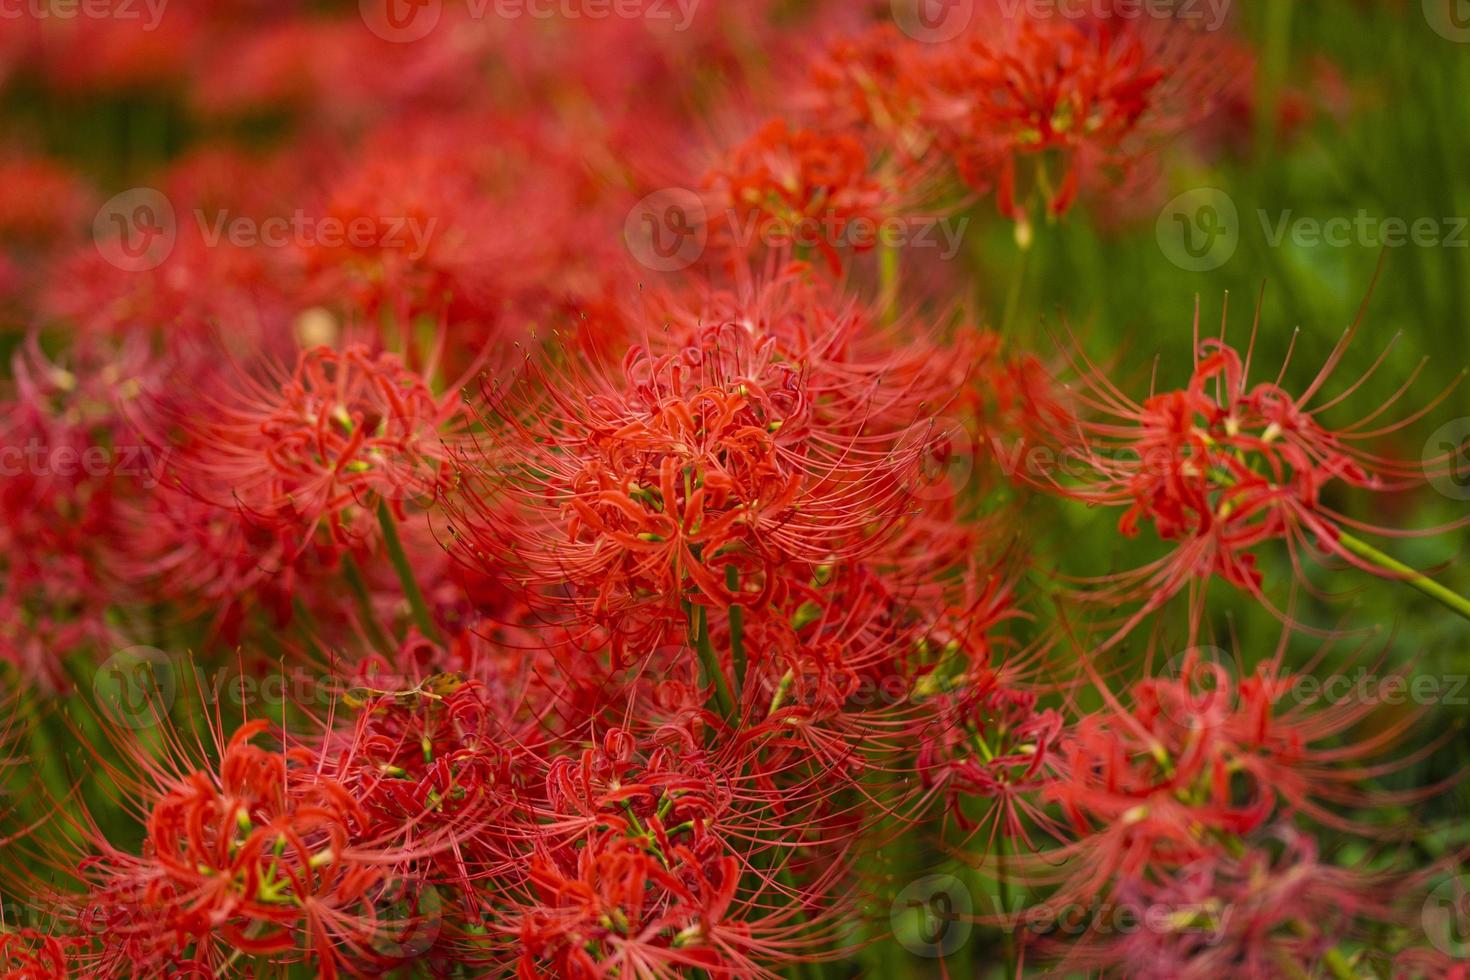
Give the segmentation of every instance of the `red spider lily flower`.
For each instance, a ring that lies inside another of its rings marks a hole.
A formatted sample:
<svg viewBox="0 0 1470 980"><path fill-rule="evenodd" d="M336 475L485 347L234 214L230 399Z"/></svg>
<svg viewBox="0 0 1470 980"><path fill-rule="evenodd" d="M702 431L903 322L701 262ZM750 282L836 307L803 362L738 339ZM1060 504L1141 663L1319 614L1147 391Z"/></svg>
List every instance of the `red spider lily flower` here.
<svg viewBox="0 0 1470 980"><path fill-rule="evenodd" d="M337 546L363 540L379 507L386 506L402 521L406 502L431 500L444 476L449 453L445 445L464 416L455 395L435 395L423 374L406 369L396 355L352 344L342 351L322 346L301 351L289 375L267 365L259 378L237 370L233 378L217 380L234 388L219 395L204 392L160 406L179 431L153 435L160 445L176 444L169 475L174 485L216 506L237 511L244 521L274 530L303 550L324 523Z"/></svg>
<svg viewBox="0 0 1470 980"><path fill-rule="evenodd" d="M323 233L312 233L291 252L305 278L307 294L325 307L375 322L384 318L410 343L423 319L446 331L449 364L487 348L487 336L521 338L536 324L564 316L601 296L610 274L628 260L615 248L613 231L626 213L626 204L579 160L576 136L543 119L502 114L440 114L381 128L353 160L326 181L315 218Z"/></svg>
<svg viewBox="0 0 1470 980"><path fill-rule="evenodd" d="M856 42L842 41L817 61L813 72L818 104L835 114L838 121L854 119L885 134L901 158L918 159L935 152L951 161L964 181L982 191L996 190L1000 212L1021 221L1037 198L1052 216L1066 212L1085 183L1097 183L1128 170L1162 138L1209 114L1219 85L1231 75L1223 50L1184 26L1103 12L1080 17L986 10L975 12L968 32L943 44L914 41L888 30L875 31ZM1022 162L1030 163L1034 176L1024 185Z"/></svg>
<svg viewBox="0 0 1470 980"><path fill-rule="evenodd" d="M477 192L475 176L454 159L428 153L405 157L402 153L369 159L363 166L342 176L325 203L323 219L356 230L354 234L301 243L302 260L308 278L316 283L314 291L325 297L346 292L368 317L393 314L398 330L411 337L416 318L426 312L437 317L440 306L451 295L471 303L479 289L470 278L489 255L476 253L477 242L462 227L447 225L452 220L476 227L493 221Z"/></svg>
<svg viewBox="0 0 1470 980"><path fill-rule="evenodd" d="M0 160L0 241L7 245L44 247L69 238L75 229L84 225L91 203L91 193L79 178L57 163L39 157L7 157Z"/></svg>
<svg viewBox="0 0 1470 980"><path fill-rule="evenodd" d="M311 601L311 583L328 577L332 556L329 550L316 548L300 551L275 531L252 521L243 521L231 511L187 491L160 483L155 491L133 505L125 515L118 544L117 567L120 575L170 601L182 617L208 616L212 633L231 645L238 644L250 614L262 610L271 624L283 625L291 621L293 600L306 600L308 610L322 605Z"/></svg>
<svg viewBox="0 0 1470 980"><path fill-rule="evenodd" d="M921 812L946 783L939 747L968 712L941 698L951 691L982 683L1003 640L994 635L1000 625L1019 615L1012 603L1006 570L985 567L980 557L989 549L988 526L946 520L937 507L933 516L911 518L892 541L863 561L819 565L805 582L788 575L788 593L764 607L736 606L710 614L710 634L715 662L736 697L741 736L773 755L781 751L817 767L834 786L862 776L870 791L883 784L891 795L891 810Z"/></svg>
<svg viewBox="0 0 1470 980"><path fill-rule="evenodd" d="M327 741L322 751L333 758L328 768L361 806L370 837L407 833L411 839L454 838L454 852L440 855L443 870L433 874L426 865L419 872L437 879L467 883L472 865L480 875L511 860L511 845L501 837L519 798L520 771L517 758L530 750L515 749L516 734L501 727L482 685L457 673L439 673L417 680L372 674L346 690L341 699L360 713L351 729Z"/></svg>
<svg viewBox="0 0 1470 980"><path fill-rule="evenodd" d="M290 317L270 255L261 250L239 246L227 238L211 243L194 219L177 224L177 238L167 258L155 268L139 272L118 265L92 242L62 256L36 301L43 317L75 325L81 332L103 338L116 338L139 332L156 336L164 330L201 339L218 335L235 351L246 355L278 347L289 334ZM217 330L220 323L229 323L229 330Z"/></svg>
<svg viewBox="0 0 1470 980"><path fill-rule="evenodd" d="M1085 178L1105 167L1124 169L1152 141L1183 124L1171 114L1181 109L1202 114L1208 106L1208 92L1186 92L1193 102L1181 105L1178 88L1190 81L1191 69L1185 61L1197 40L1173 31L1166 44L1134 20L1105 16L1081 24L1065 17L1023 17L1002 31L1000 39L979 38L940 56L934 65L928 114L938 129L940 143L954 157L962 177L980 187L996 187L1001 212L1019 218L1025 210L1018 165L1022 159L1038 160L1050 152L1061 156L1060 172L1048 175L1038 164L1037 190L1049 214L1067 212Z"/></svg>
<svg viewBox="0 0 1470 980"><path fill-rule="evenodd" d="M1114 898L1120 888L1203 861L1234 855L1272 824L1302 819L1358 836L1378 835L1374 829L1343 814L1350 809L1411 804L1436 789L1393 791L1372 788L1371 781L1436 751L1441 741L1394 759L1386 754L1420 719L1414 711L1350 740L1382 707L1372 698L1351 698L1326 704L1304 698L1300 681L1280 665L1280 653L1237 682L1224 665L1207 662L1191 649L1177 678L1144 680L1134 687L1129 707L1116 700L1094 671L1093 678L1111 708L1084 718L1060 740L1058 777L1042 787L1042 798L1056 804L1072 827L1072 838L1057 851L1022 857L1028 872L1061 888L1051 901L1062 904Z"/></svg>
<svg viewBox="0 0 1470 980"><path fill-rule="evenodd" d="M920 50L891 25L882 25L856 37L838 38L814 58L809 70L812 91L804 98L813 116L843 128L870 127L885 136L890 144L906 150L908 156L919 156L933 139L918 125L923 106L919 81L923 75L913 67Z"/></svg>
<svg viewBox="0 0 1470 980"><path fill-rule="evenodd" d="M706 938L707 927L724 927L722 911L729 901L727 890L739 875L732 858L719 863L716 882L704 881L698 866L684 867L692 855L678 851L665 859L677 862L671 870L649 852L644 843L607 834L592 839L586 847L569 853L559 862L550 854L534 857L530 872L543 904L523 914L519 931L522 953L518 977L538 977L538 964L550 964L558 975L581 980L622 975L675 976L688 969L731 970L738 976L760 976L748 964L730 963Z"/></svg>
<svg viewBox="0 0 1470 980"><path fill-rule="evenodd" d="M0 483L0 582L0 658L21 666L27 681L51 688L62 683L62 658L75 651L121 645L118 624L108 616L108 606L128 596L128 584L119 574L119 545L128 508L154 486L150 464L154 459L131 431L124 412L139 390L157 377L158 361L140 344L74 349L66 365L48 360L34 336L12 358L13 390L0 423L0 466L6 471Z"/></svg>
<svg viewBox="0 0 1470 980"><path fill-rule="evenodd" d="M1313 839L1285 826L1272 835L1277 838L1236 855L1214 854L1155 879L1144 877L1129 882L1111 907L1098 909L1099 918L1088 931L1065 942L1042 940L1038 947L1058 950L1060 971L1091 970L1152 980L1205 980L1225 973L1257 980L1271 980L1289 970L1314 965L1326 972L1356 972L1338 944L1354 939L1367 940L1372 927L1405 919L1392 902L1396 885L1393 876L1321 862Z"/></svg>
<svg viewBox="0 0 1470 980"><path fill-rule="evenodd" d="M965 829L990 828L989 846L998 838L1017 840L1028 849L1035 849L1031 828L1052 829L1055 825L1037 803L1037 796L1047 782L1055 777L1064 719L1054 710L1038 710L1036 693L1002 688L994 676L982 676L962 681L964 688L953 694L937 695L947 700L930 725L921 731L918 764L926 780L942 788L949 811ZM980 801L984 812L978 820L968 815L970 801Z"/></svg>
<svg viewBox="0 0 1470 980"><path fill-rule="evenodd" d="M1151 395L1141 405L1131 400L1084 358L1077 358L1085 387L1077 396L1079 419L1071 432L1057 431L1057 440L1074 448L1089 471L1080 486L1063 486L1054 475L1040 480L1090 504L1126 507L1118 528L1131 537L1147 524L1165 541L1179 542L1172 554L1116 578L1092 581L1083 598L1116 607L1142 599L1142 608L1122 624L1109 646L1183 588L1217 575L1274 610L1263 590L1256 554L1265 542L1284 540L1298 569L1302 547L1338 557L1366 572L1392 578L1395 573L1358 555L1343 542L1350 532L1364 530L1384 535L1430 534L1442 529L1407 532L1374 527L1333 508L1325 499L1330 487L1389 493L1424 485L1437 464L1385 458L1366 446L1418 419L1444 396L1404 420L1372 425L1410 387L1406 383L1390 401L1356 424L1330 428L1322 416L1364 383L1362 378L1337 395L1313 407L1362 319L1361 313L1310 385L1298 396L1282 386L1286 365L1276 380L1249 384L1250 348L1243 357L1222 338L1199 342L1188 387ZM1203 600L1203 590L1195 590L1191 622L1198 626ZM1194 335L1198 338L1199 312L1196 303Z"/></svg>
<svg viewBox="0 0 1470 980"><path fill-rule="evenodd" d="M122 516L113 565L119 578L170 602L177 616L208 619L210 626L206 648L218 640L227 648L238 646L255 623L278 631L296 622L333 649L340 640L357 649L371 629L362 607L343 606L340 580L341 545L323 537L302 543L250 515L242 519L236 504L222 508L223 491L205 495L196 486L172 486L167 482L173 455L157 459L156 490L131 503ZM425 599L431 620L455 631L514 604L504 586L453 561L436 539L428 522L414 512L395 529ZM403 585L391 563L375 560L376 538L353 540L352 557L359 563L373 623L394 626L407 614ZM337 672L341 664L319 663L323 674ZM443 666L439 670L462 670L463 666Z"/></svg>
<svg viewBox="0 0 1470 980"><path fill-rule="evenodd" d="M263 966L310 962L325 976L364 975L398 963L407 952L400 941L406 923L397 920L401 877L414 875L413 863L434 852L433 842L403 843L402 828L386 836L370 831L368 813L345 787L321 772L322 761L306 746L267 750L251 742L267 730L265 721L246 722L224 743L218 763L203 769L190 768L177 732L170 732L170 758L154 759L134 744L130 770L102 763L146 821L143 848L135 855L110 844L86 817L75 824L95 852L67 871L85 883L86 896L55 893L54 902L94 939L81 958L101 976L169 969L219 971L243 959Z"/></svg>
<svg viewBox="0 0 1470 980"><path fill-rule="evenodd" d="M69 976L73 973L69 968L69 949L76 944L75 940L45 934L33 929L22 929L12 932L0 928L0 976L8 980L48 980L52 978Z"/></svg>
<svg viewBox="0 0 1470 980"><path fill-rule="evenodd" d="M844 295L833 283L814 276L810 267L798 261L779 269L768 279L731 288L710 289L696 300L675 296L652 308L666 325L663 334L636 338L664 354L699 343L701 334L714 322L736 323L772 341L779 357L804 367L810 381L812 411L823 428L863 434L874 440L884 430L893 444L927 439L939 414L964 401L975 378L975 365L985 363L995 341L991 335L968 326L956 330L953 337L940 339L922 323L906 318L888 324L869 306Z"/></svg>
<svg viewBox="0 0 1470 980"><path fill-rule="evenodd" d="M831 892L847 868L839 854L824 853L820 861L807 857L807 849L821 846L792 829L770 840L771 819L791 820L808 811L798 784L783 792L769 787L749 768L760 760L734 742L706 754L685 734L663 731L658 748L643 750L630 732L615 730L578 758L554 759L547 776L546 817L525 884L490 898L509 899L508 907L494 909L499 930L517 938L521 976L534 976L537 966L550 965L566 977L602 977L632 972L669 977L695 967L739 977L769 977L782 965L814 958L831 940L840 898ZM797 883L795 892L777 878Z"/></svg>
<svg viewBox="0 0 1470 980"><path fill-rule="evenodd" d="M891 203L892 189L886 190L873 173L869 157L862 144L853 136L791 128L784 119L770 120L748 140L736 148L703 179L709 208L713 213L714 243L746 254L764 244L780 248L816 248L836 271L841 263L838 248L849 240L848 229L853 222L866 221L875 230ZM877 237L852 243L860 250L875 246Z"/></svg>
<svg viewBox="0 0 1470 980"><path fill-rule="evenodd" d="M825 424L828 393L810 366L753 323L721 318L662 353L638 345L627 353L621 380L612 380L574 358L558 371L532 357L513 384L485 386L485 421L495 435L459 455L460 493L451 501L452 531L464 556L534 588L571 588L573 602L590 618L624 637L683 618L683 603L725 607L735 600L726 578L734 567L744 603L756 608L784 591L784 568L853 558L876 549L906 513L921 445L901 443L904 431L860 408L837 424ZM876 384L867 392L838 392L860 406L882 397Z"/></svg>
<svg viewBox="0 0 1470 980"><path fill-rule="evenodd" d="M203 18L192 11L181 11L177 17L159 16L153 24L146 18L77 18L60 21L51 16L27 12L19 29L33 31L37 37L35 62L47 83L58 92L77 95L114 91L165 88L186 76L191 53L198 50Z"/></svg>
<svg viewBox="0 0 1470 980"><path fill-rule="evenodd" d="M292 284L285 256L262 241L238 236L233 229L241 221L260 232L264 221L298 194L299 172L305 165L298 155L251 156L213 147L187 155L149 181L172 209L172 216L157 199L123 197L109 203L98 219L121 237L90 242L61 253L36 300L42 317L62 321L85 333L114 337L139 332L161 341L166 337L172 353L178 351L180 333L194 343L208 337L242 357L280 349L290 341L292 322L299 310L290 294ZM156 267L144 269L128 264L138 251L168 245Z"/></svg>
<svg viewBox="0 0 1470 980"><path fill-rule="evenodd" d="M479 101L486 86L482 60L493 53L494 32L464 4L444 4L436 29L411 44L395 43L366 28L359 12L305 17L289 10L253 8L236 16L250 28L224 17L200 47L187 96L193 108L204 117L226 122L263 113L284 113L306 129L324 130L336 136L416 112Z"/></svg>

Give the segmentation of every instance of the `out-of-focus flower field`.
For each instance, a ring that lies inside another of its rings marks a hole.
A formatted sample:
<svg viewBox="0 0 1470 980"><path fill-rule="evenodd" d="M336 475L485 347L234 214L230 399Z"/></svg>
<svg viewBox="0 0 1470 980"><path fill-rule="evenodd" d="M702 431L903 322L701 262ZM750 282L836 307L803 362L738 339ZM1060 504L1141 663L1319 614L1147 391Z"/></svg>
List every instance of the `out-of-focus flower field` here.
<svg viewBox="0 0 1470 980"><path fill-rule="evenodd" d="M184 0L0 0L0 977L1002 978L1427 980L1470 977L1470 577L1459 559L1470 534L1470 5L1460 0Z"/></svg>

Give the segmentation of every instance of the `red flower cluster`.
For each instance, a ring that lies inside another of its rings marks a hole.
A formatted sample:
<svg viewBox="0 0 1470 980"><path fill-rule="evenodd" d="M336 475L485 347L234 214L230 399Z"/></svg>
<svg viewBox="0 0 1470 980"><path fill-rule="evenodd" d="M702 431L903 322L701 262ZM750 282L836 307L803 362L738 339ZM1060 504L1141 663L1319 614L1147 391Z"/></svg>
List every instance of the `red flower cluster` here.
<svg viewBox="0 0 1470 980"><path fill-rule="evenodd" d="M1333 507L1326 498L1336 486L1385 493L1411 489L1436 473L1447 461L1395 460L1363 446L1405 427L1413 418L1368 428L1392 403L1381 406L1360 423L1331 429L1320 418L1363 384L1361 380L1317 407L1307 407L1327 383L1357 327L1353 327L1302 396L1291 395L1278 381L1248 383L1249 361L1222 339L1200 341L1187 388L1150 395L1141 405L1132 401L1081 355L1077 359L1087 389L1079 397L1080 418L1063 420L1050 434L1059 444L1074 446L1088 469L1081 485L1055 484L1061 491L1093 505L1126 506L1118 530L1130 537L1150 525L1162 540L1178 543L1171 554L1137 570L1095 583L1087 598L1113 607L1141 601L1141 609L1123 624L1119 637L1183 589L1217 575L1270 607L1257 564L1258 549L1268 541L1286 541L1295 567L1301 569L1300 546L1340 558L1374 574L1396 578L1400 573L1348 532L1363 529L1384 534L1403 533L1371 526ZM1203 590L1195 589L1194 623L1202 613Z"/></svg>
<svg viewBox="0 0 1470 980"><path fill-rule="evenodd" d="M1106 11L1072 15L1019 4L1006 11L1002 5L979 4L965 29L952 38L912 40L887 27L854 41L839 41L813 70L817 114L848 123L859 130L879 133L892 153L915 161L939 155L975 190L995 192L1000 213L1024 223L1038 203L1051 215L1066 213L1083 187L1098 186L1135 166L1157 142L1206 117L1238 65L1240 53L1203 32Z"/></svg>
<svg viewBox="0 0 1470 980"><path fill-rule="evenodd" d="M1427 714L1363 693L1307 698L1302 681L1344 676L1293 654L1298 605L1274 599L1273 546L1300 568L1307 549L1470 611L1469 603L1354 536L1372 527L1355 502L1448 475L1451 456L1409 466L1380 448L1403 424L1327 421L1366 381L1318 402L1347 345L1306 388L1248 381L1252 352L1196 337L1189 380L1136 401L1081 353L1058 365L976 311L999 279L980 240L941 258L878 233L945 219L1028 251L1032 221L1088 207L1112 230L1168 161L1238 148L1253 50L1243 36L1099 2L1086 12L984 3L954 32L833 2L686 5L563 6L556 17L485 16L470 3L265 4L235 0L130 26L123 18L21 16L0 38L0 117L17 135L0 153L0 333L9 362L0 402L0 977L383 975L620 978L893 975L915 954L960 957L941 972L1095 971L1108 976L1456 975L1436 919L1414 914L1459 869L1459 839L1388 833L1449 783L1416 772L1442 743L1403 748ZM1176 629L1190 646L1237 622L1218 596L1275 611L1292 628L1264 658L1245 615L1234 638L1250 668L1192 655L1157 669ZM1137 570L1076 581L1087 519L1076 503L1115 510L1108 546L1171 549ZM910 899L946 869L979 886L965 909ZM690 259L672 272L639 252L649 216ZM104 120L128 135L128 151L93 160L80 145ZM1071 928L1059 911L1101 907L1149 926ZM914 911L966 932L962 949L905 924Z"/></svg>

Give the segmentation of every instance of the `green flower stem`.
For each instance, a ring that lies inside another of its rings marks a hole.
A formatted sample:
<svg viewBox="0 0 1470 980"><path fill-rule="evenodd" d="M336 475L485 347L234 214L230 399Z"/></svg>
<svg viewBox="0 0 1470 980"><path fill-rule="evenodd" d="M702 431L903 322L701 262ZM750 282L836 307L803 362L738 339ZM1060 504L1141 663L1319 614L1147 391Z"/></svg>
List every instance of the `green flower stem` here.
<svg viewBox="0 0 1470 980"><path fill-rule="evenodd" d="M743 641L743 607L733 602L728 611L731 641L731 648L736 694L743 694L747 667L747 661ZM733 595L739 592L739 575L737 567L732 564L726 566L726 585Z"/></svg>
<svg viewBox="0 0 1470 980"><path fill-rule="evenodd" d="M386 654L395 650L396 646L384 632L376 617L364 578L355 558L349 552L343 554L342 561L344 577L359 609L363 627L370 642L382 652Z"/></svg>
<svg viewBox="0 0 1470 980"><path fill-rule="evenodd" d="M736 716L735 707L726 679L715 655L710 638L705 606L695 604L692 609L696 634L696 648L701 665L710 676L714 684L715 692L714 698L720 715L728 721L734 721Z"/></svg>
<svg viewBox="0 0 1470 980"><path fill-rule="evenodd" d="M1365 542L1345 532L1339 532L1338 541L1349 552L1399 577L1407 584L1439 602L1465 619L1470 620L1470 601L1407 565L1382 552Z"/></svg>
<svg viewBox="0 0 1470 980"><path fill-rule="evenodd" d="M1013 268L1002 315L1000 332L1003 337L1011 337L1019 313L1031 256L1034 246L1034 229L1030 224L1029 212L1023 219L1027 224L1017 226L1016 238L1018 249L1018 258Z"/></svg>
<svg viewBox="0 0 1470 980"><path fill-rule="evenodd" d="M1257 108L1254 122L1258 151L1268 153L1278 134L1278 117L1281 92L1285 84L1290 65L1292 25L1294 0L1273 0L1270 4L1264 5L1266 21L1263 43L1262 67L1257 87Z"/></svg>
<svg viewBox="0 0 1470 980"><path fill-rule="evenodd" d="M899 299L900 267L900 256L897 247L892 245L884 245L878 251L880 284L879 296L882 307L881 314L885 323L893 323L897 317Z"/></svg>
<svg viewBox="0 0 1470 980"><path fill-rule="evenodd" d="M379 501L378 516L382 531L385 546L410 606L414 621L425 637L436 642L440 640L438 628L429 613L427 603L415 577L397 531L395 519L386 501Z"/></svg>

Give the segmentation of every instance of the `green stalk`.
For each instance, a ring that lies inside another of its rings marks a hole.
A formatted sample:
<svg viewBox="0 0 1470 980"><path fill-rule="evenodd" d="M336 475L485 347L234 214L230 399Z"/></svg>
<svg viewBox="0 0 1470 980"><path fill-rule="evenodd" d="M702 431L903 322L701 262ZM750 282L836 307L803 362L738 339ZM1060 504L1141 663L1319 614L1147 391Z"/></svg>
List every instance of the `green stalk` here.
<svg viewBox="0 0 1470 980"><path fill-rule="evenodd" d="M1337 539L1345 549L1357 556L1392 573L1407 584L1439 602L1447 608L1470 621L1470 601L1407 565L1382 552L1365 542L1345 532L1340 532Z"/></svg>
<svg viewBox="0 0 1470 980"><path fill-rule="evenodd" d="M1031 253L1036 245L1030 236L1035 230L1029 228L1029 213L1024 219L1028 224L1026 233L1022 233L1018 224L1017 242L1019 253L1017 261L1013 269L1001 321L1001 335L1007 337L1011 335L1020 306Z"/></svg>
<svg viewBox="0 0 1470 980"><path fill-rule="evenodd" d="M375 615L370 596L360 568L351 553L343 553L342 561L344 577L354 597L370 642L382 652L386 654L395 650L396 646L384 632Z"/></svg>
<svg viewBox="0 0 1470 980"><path fill-rule="evenodd" d="M730 630L732 659L737 693L743 694L747 667L747 661L743 643L743 607L738 604L732 604L728 611ZM739 575L737 567L732 564L726 566L725 576L727 588L734 594L739 593Z"/></svg>
<svg viewBox="0 0 1470 980"><path fill-rule="evenodd" d="M415 577L397 531L394 517L386 502L380 500L378 508L378 518L382 529L385 546L411 608L413 619L425 637L436 642L440 640L438 629L429 613L427 603Z"/></svg>
<svg viewBox="0 0 1470 980"><path fill-rule="evenodd" d="M696 649L701 665L713 680L715 691L714 697L719 714L728 721L735 721L735 706L723 672L715 655L710 638L705 606L695 604L692 608L696 633Z"/></svg>
<svg viewBox="0 0 1470 980"><path fill-rule="evenodd" d="M1277 121L1280 93L1284 85L1289 67L1291 39L1291 27L1294 0L1274 0L1265 6L1266 21L1262 67L1258 89L1258 105L1255 123L1258 153L1269 151L1277 136Z"/></svg>
<svg viewBox="0 0 1470 980"><path fill-rule="evenodd" d="M899 299L899 277L900 273L899 252L895 246L885 245L879 249L880 300L883 322L891 323L896 319Z"/></svg>
<svg viewBox="0 0 1470 980"><path fill-rule="evenodd" d="M1010 893L1006 860L1007 841L1004 833L999 833L996 838L997 852L997 898L1004 918L1009 921ZM1008 976L1019 976L1015 930L1008 927L1003 936L1003 946Z"/></svg>

